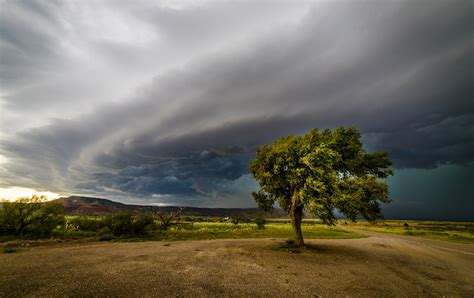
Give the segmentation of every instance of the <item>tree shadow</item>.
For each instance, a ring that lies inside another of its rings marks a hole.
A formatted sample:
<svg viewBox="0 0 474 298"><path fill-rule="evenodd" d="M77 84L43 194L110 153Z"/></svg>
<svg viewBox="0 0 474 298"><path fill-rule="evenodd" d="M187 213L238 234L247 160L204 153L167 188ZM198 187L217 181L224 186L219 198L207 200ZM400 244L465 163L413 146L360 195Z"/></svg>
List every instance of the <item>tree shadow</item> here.
<svg viewBox="0 0 474 298"><path fill-rule="evenodd" d="M336 256L356 260L370 256L367 252L355 247L346 246L336 243L332 244L324 243L307 243L303 246L296 246L292 241L288 240L287 241L278 243L278 244L272 246L272 250L276 251L285 252L296 254L306 253L313 254L329 256Z"/></svg>

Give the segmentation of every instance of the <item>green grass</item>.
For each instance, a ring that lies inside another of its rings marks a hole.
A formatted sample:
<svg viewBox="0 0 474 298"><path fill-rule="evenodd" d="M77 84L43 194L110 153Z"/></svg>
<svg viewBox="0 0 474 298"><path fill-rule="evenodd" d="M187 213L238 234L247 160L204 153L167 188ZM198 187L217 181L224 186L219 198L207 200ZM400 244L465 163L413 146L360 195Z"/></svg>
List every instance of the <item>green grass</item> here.
<svg viewBox="0 0 474 298"><path fill-rule="evenodd" d="M149 236L137 237L124 236L120 237L113 236L110 232L103 233L99 230L95 232L71 229L59 236L64 239L71 239L92 238L102 241L145 241L152 240L165 241L188 240L225 239L266 238L291 238L293 234L290 219L268 219L264 229L258 229L256 224L250 220L241 219L237 225L231 222L220 222L221 218L203 217L197 218L187 218L176 226L172 227L166 231L159 230L151 232ZM331 227L322 224L320 220L312 219L305 219L302 224L303 235L305 239L341 239L366 237L363 235L346 231L335 227ZM73 222L79 218L86 220L84 217L77 217L69 216L68 221ZM101 220L101 217L88 218L96 220ZM193 221L185 221L189 219Z"/></svg>
<svg viewBox="0 0 474 298"><path fill-rule="evenodd" d="M151 230L147 236L114 236L110 230L99 225L97 227L91 223L98 221L103 221L105 217L68 216L66 226L55 231L50 239L74 240L89 241L151 241L201 240L212 239L233 239L256 238L282 238L287 239L292 237L293 233L290 221L289 219L268 219L264 229L258 229L256 223L249 220L241 219L241 222L237 224L230 222L220 222L215 218L208 218L209 222L204 218L198 218L199 221L195 222L183 221L165 231L159 230ZM302 225L303 235L305 239L338 239L357 238L366 237L363 235L343 230L336 227L322 224L319 220L311 219L304 219ZM23 239L21 236L16 238L12 236L4 239L6 241L17 239Z"/></svg>
<svg viewBox="0 0 474 298"><path fill-rule="evenodd" d="M231 239L254 238L290 238L292 235L292 229L290 224L285 221L279 222L273 221L265 224L265 229L258 230L255 223L240 223L236 225L232 223L204 222L193 223L192 226L185 229L172 229L168 231L155 234L156 239L169 241L178 240L192 240L215 239ZM342 230L336 227L331 227L311 221L304 221L302 225L303 235L305 239L337 239L356 238L365 237L362 235Z"/></svg>
<svg viewBox="0 0 474 298"><path fill-rule="evenodd" d="M459 242L468 243L474 243L474 222L453 222L431 221L414 221L392 220L388 220L386 221L373 224L363 221L349 224L350 227L371 231L389 233L400 235L421 237L426 238Z"/></svg>

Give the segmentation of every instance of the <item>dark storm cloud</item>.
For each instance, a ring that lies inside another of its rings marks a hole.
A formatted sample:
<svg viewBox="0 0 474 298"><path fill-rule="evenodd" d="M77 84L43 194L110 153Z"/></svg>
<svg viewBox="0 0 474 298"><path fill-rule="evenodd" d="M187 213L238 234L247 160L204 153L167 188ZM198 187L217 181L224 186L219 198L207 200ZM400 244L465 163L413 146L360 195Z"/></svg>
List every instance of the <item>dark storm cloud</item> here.
<svg viewBox="0 0 474 298"><path fill-rule="evenodd" d="M160 200L217 205L219 198L231 200L240 191L247 193L256 187L249 177L247 165L257 146L288 134L301 134L313 127L321 128L353 125L362 131L365 146L370 150L388 150L397 168L435 168L442 164L468 165L474 162L474 116L472 78L472 11L470 1L415 1L409 2L342 1L338 2L318 2L307 7L285 4L258 6L230 3L177 10L144 3L140 6L123 2L112 10L143 26L153 38L145 45L121 40L99 39L71 42L81 49L87 43L94 52L88 61L104 64L131 77L143 76L147 83L126 83L129 91L120 102L111 103L106 100L91 105L101 93L85 101L91 108L66 120L48 120L46 125L11 133L1 139L0 154L13 161L2 166L3 185L12 185L21 178L22 184L31 187L42 185L59 192L99 193L110 196L154 197ZM29 41L10 41L17 30L28 30L14 18L4 19L0 31L2 39L2 61L12 66L1 75L11 79L6 86L22 86L19 72L28 72L28 64L21 61L19 52L36 48L35 39L42 42L32 59L55 57L60 38L43 32L20 35L34 37ZM21 106L32 100L26 91L20 89L5 98L7 104ZM126 81L111 71L99 81L110 81L118 93ZM94 92L94 88L76 88L83 97ZM50 100L50 109L61 107L57 98ZM3 54L3 49L13 46L21 51ZM50 92L39 95L47 103ZM64 88L56 91L65 95L71 92ZM48 18L48 8L41 15L40 19ZM62 57L72 60L70 53L61 53ZM285 16L285 9L291 9L290 17ZM260 15L265 15L268 21L262 23ZM169 69L161 72L160 63ZM61 118L59 110L54 116Z"/></svg>
<svg viewBox="0 0 474 298"><path fill-rule="evenodd" d="M233 193L237 190L229 186L248 172L249 154L230 154L225 155L212 151L205 150L200 152L194 152L185 156L177 156L173 158L159 161L151 159L142 159L140 163L126 166L115 172L103 172L95 174L93 182L77 184L76 187L87 190L106 189L117 189L125 193L132 193L136 196L147 198L155 196L169 196L176 195L180 196L180 203L185 204L197 197L203 202L210 201L216 205L216 195L225 196Z"/></svg>
<svg viewBox="0 0 474 298"><path fill-rule="evenodd" d="M392 203L383 207L385 218L410 219L471 221L474 217L474 189L470 186L472 182L474 170L474 165L466 166L462 167L450 165L441 166L435 170L429 169L408 169L397 171L396 175L387 179L390 186L390 194L393 199Z"/></svg>
<svg viewBox="0 0 474 298"><path fill-rule="evenodd" d="M160 181L168 186L172 188L182 186L185 188L191 183L190 179L212 179L216 178L234 180L238 178L247 171L247 159L238 155L229 155L231 156L220 155L206 150L201 152L162 161L142 160L143 165L128 166L122 169L115 174L103 173L96 174L95 178L106 183L111 182L125 188L136 186L136 182L132 181L134 177L142 177ZM151 185L140 191L147 194L156 193L160 193L160 187ZM162 188L161 193L168 194L176 191L163 189Z"/></svg>

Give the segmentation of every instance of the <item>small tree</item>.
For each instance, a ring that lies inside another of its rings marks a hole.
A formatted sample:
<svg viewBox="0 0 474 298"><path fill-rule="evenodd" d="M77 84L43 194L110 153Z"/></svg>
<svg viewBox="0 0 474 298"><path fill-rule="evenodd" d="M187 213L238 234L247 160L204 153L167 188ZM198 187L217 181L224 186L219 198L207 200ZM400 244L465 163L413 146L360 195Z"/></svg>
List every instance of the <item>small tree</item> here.
<svg viewBox="0 0 474 298"><path fill-rule="evenodd" d="M0 208L0 234L6 235L42 237L49 236L55 228L65 223L64 212L63 206L57 202L47 202L47 197L34 195L30 198L20 198L13 202L4 201L2 210Z"/></svg>
<svg viewBox="0 0 474 298"><path fill-rule="evenodd" d="M184 209L183 207L179 207L178 211L174 213L172 211L168 214L164 214L164 213L160 211L156 211L155 213L159 220L160 220L160 224L159 228L164 231L166 231L173 225L177 225L180 220L181 220L181 214Z"/></svg>
<svg viewBox="0 0 474 298"><path fill-rule="evenodd" d="M341 128L332 131L328 129L321 131L314 129L304 136L288 136L280 139L270 146L264 145L257 149L256 159L250 162L250 171L261 187L258 193L252 193L260 209L270 210L276 201L290 215L294 234L295 245L300 246L304 244L301 228L301 223L304 210L320 218L327 224L335 224L334 210L339 210L354 222L359 214L371 222L381 216L380 203L386 203L390 201L388 195L388 185L381 179L393 174L390 161L387 153L380 151L373 153L367 153L362 147L359 132L353 128Z"/></svg>
<svg viewBox="0 0 474 298"><path fill-rule="evenodd" d="M263 213L259 210L256 215L255 219L255 223L256 223L258 229L263 230L261 229L265 229L265 225L267 221L266 220Z"/></svg>

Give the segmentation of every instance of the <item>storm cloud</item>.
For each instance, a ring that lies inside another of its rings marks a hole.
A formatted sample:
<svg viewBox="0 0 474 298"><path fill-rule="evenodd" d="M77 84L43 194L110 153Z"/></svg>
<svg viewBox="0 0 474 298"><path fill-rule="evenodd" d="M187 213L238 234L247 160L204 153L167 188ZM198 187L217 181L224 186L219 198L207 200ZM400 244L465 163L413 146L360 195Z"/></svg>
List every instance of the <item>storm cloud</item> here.
<svg viewBox="0 0 474 298"><path fill-rule="evenodd" d="M2 2L0 22L1 136L1 187L20 186L53 191L64 194L89 194L133 202L182 204L201 206L251 206L250 192L258 186L248 174L248 163L258 146L288 134L301 134L314 127L356 126L361 132L367 150L388 150L398 172L422 169L435 172L445 166L460 167L473 174L474 130L472 32L472 1L420 1L324 1L303 3L267 2L256 4L237 2L162 5L151 2L42 2L28 1ZM473 202L472 191L460 202Z"/></svg>

